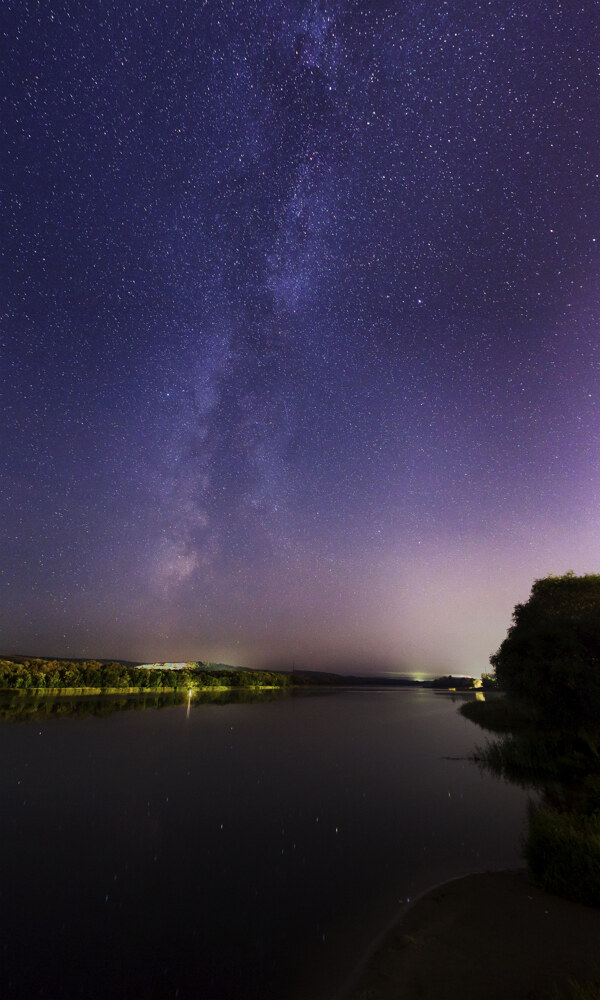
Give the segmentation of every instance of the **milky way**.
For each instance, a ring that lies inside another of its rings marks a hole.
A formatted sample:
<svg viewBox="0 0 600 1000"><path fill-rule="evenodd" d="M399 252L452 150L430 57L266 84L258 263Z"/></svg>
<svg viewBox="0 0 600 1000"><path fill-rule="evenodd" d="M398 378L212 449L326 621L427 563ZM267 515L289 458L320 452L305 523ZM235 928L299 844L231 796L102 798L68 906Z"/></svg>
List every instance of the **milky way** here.
<svg viewBox="0 0 600 1000"><path fill-rule="evenodd" d="M2 503L0 652L166 659L205 658L239 663L478 673L503 637L513 604L526 598L532 579L550 572L598 571L598 392L600 204L599 12L596 4L308 2L34 2L9 0L3 4L2 117Z"/></svg>

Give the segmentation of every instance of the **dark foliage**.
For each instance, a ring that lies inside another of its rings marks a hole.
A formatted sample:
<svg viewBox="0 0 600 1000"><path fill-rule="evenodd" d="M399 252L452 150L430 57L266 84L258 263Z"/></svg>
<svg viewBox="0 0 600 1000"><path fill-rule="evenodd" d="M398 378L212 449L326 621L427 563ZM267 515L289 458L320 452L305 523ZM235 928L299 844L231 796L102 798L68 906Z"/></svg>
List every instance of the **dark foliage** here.
<svg viewBox="0 0 600 1000"><path fill-rule="evenodd" d="M484 729L496 733L518 732L533 728L537 715L527 706L504 697L492 697L484 701L470 700L464 703L459 710L461 714Z"/></svg>
<svg viewBox="0 0 600 1000"><path fill-rule="evenodd" d="M575 812L561 812L546 807L532 810L529 820L529 829L524 851L529 868L536 881L541 887L558 894L592 906L600 907L600 818L596 816L589 817Z"/></svg>
<svg viewBox="0 0 600 1000"><path fill-rule="evenodd" d="M474 690L474 681L473 677L467 676L461 676L445 675L436 678L425 685L437 689Z"/></svg>
<svg viewBox="0 0 600 1000"><path fill-rule="evenodd" d="M497 653L491 659L498 681L508 697L462 706L461 713L484 728L503 735L477 751L474 759L493 772L525 787L535 787L541 794L541 804L531 808L523 853L535 882L552 892L589 905L600 906L600 575L568 575L535 581L528 602L515 608L512 627Z"/></svg>
<svg viewBox="0 0 600 1000"><path fill-rule="evenodd" d="M575 576L568 574L560 577L550 577L535 581L528 602L516 606L511 627L499 650L491 658L499 684L511 695L536 705L544 718L558 724L579 725L596 722L600 716L600 575Z"/></svg>

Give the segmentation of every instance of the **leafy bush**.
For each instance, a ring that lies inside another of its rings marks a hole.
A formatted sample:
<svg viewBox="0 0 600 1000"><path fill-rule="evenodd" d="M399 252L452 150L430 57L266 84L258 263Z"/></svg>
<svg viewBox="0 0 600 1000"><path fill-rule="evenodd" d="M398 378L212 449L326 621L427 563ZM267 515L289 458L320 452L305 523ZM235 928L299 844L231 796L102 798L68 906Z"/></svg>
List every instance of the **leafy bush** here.
<svg viewBox="0 0 600 1000"><path fill-rule="evenodd" d="M589 983L570 982L565 991L558 992L556 990L553 995L553 1000L600 1000L600 975Z"/></svg>
<svg viewBox="0 0 600 1000"><path fill-rule="evenodd" d="M530 811L528 834L524 849L524 854L531 873L537 883L544 889L572 900L594 906L600 906L600 815L589 817L578 813L561 812L545 807Z"/></svg>

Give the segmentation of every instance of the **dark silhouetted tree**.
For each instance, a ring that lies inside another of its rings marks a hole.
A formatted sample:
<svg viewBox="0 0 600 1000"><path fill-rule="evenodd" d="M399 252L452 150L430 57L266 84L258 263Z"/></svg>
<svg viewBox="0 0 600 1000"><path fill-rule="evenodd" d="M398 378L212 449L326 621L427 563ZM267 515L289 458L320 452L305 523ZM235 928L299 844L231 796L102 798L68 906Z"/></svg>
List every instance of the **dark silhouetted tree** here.
<svg viewBox="0 0 600 1000"><path fill-rule="evenodd" d="M581 725L600 721L600 575L577 576L569 573L560 577L551 576L535 581L528 601L515 607L512 625L498 651L491 658L499 684L510 694L537 706L543 718L555 723Z"/></svg>

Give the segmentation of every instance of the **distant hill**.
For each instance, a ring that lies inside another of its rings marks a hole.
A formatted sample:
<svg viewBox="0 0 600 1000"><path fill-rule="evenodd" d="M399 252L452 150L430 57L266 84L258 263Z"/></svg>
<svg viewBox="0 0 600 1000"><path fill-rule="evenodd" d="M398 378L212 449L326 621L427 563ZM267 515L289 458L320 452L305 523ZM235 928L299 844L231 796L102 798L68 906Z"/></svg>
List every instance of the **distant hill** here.
<svg viewBox="0 0 600 1000"><path fill-rule="evenodd" d="M408 678L391 677L374 675L367 675L341 674L325 671L300 670L296 669L292 672L288 672L294 686L313 685L317 684L321 685L342 686L411 687L422 686L422 682Z"/></svg>
<svg viewBox="0 0 600 1000"><path fill-rule="evenodd" d="M85 657L59 656L42 656L18 654L0 654L0 660L4 660L17 663L23 663L34 660L44 662L69 662L79 664L93 661L102 665L116 663L130 668L148 665L148 661L133 661L116 658L101 658L89 656ZM200 668L204 670L229 671L252 669L219 663L200 661L187 661L189 666ZM162 665L158 660L157 665Z"/></svg>
<svg viewBox="0 0 600 1000"><path fill-rule="evenodd" d="M128 667L137 667L141 665L141 661L129 661L120 659L112 658L105 659L93 657L49 656L43 656L16 654L0 654L0 660L3 660L16 663L22 663L34 661L47 662L66 662L79 664L93 661L102 665L107 665L112 663L116 663Z"/></svg>

